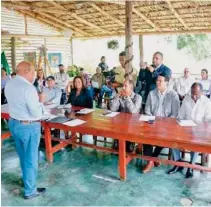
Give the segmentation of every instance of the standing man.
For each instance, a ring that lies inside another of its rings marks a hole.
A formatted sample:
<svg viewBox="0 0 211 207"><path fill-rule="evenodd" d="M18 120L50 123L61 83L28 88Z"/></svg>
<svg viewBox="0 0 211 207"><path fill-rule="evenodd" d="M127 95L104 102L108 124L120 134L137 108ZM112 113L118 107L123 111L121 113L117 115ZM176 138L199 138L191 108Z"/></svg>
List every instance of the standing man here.
<svg viewBox="0 0 211 207"><path fill-rule="evenodd" d="M157 78L156 84L157 88L151 91L148 96L145 108L145 114L151 116L165 117L169 117L176 118L178 115L179 110L180 106L179 98L177 94L174 90L168 90L168 85L169 77L162 74L160 74ZM155 149L153 152L153 146L151 145L146 145L145 143L144 148L144 155L149 156L158 157L163 148L164 147L155 147ZM151 161L150 160L143 170L143 174L149 172L154 166L159 166L159 163Z"/></svg>
<svg viewBox="0 0 211 207"><path fill-rule="evenodd" d="M37 188L36 183L38 164L38 149L40 141L41 131L41 127L40 120L44 113L43 103L44 99L43 93L38 95L34 86L33 85L35 75L35 71L32 65L25 61L23 61L17 65L17 76L6 84L5 91L6 97L8 101L10 118L9 123L9 128L16 145L16 149L19 157L23 176L24 188L24 198L29 199L33 198L45 193L46 189L44 188Z"/></svg>
<svg viewBox="0 0 211 207"><path fill-rule="evenodd" d="M185 98L183 102L179 112L178 119L183 120L192 120L197 123L204 122L211 122L211 101L207 97L203 95L203 88L201 84L199 83L194 83L191 88L191 95L188 94ZM178 149L172 149L172 151L173 157L175 161L181 161L180 150ZM191 156L190 161L191 164L195 164L196 161L199 153L197 152L191 152ZM169 169L168 174L173 174L177 172L182 170L183 168L178 166L174 166L170 171ZM193 177L193 169L188 168L187 172L186 173L186 178L190 178Z"/></svg>
<svg viewBox="0 0 211 207"><path fill-rule="evenodd" d="M148 96L149 92L155 89L156 87L156 83L157 77L161 74L162 74L170 79L171 75L172 75L172 71L168 67L163 64L163 54L161 52L157 52L153 54L152 65L148 66L144 66L146 67L145 80L146 84L145 91L146 97Z"/></svg>
<svg viewBox="0 0 211 207"><path fill-rule="evenodd" d="M175 86L175 89L179 96L181 102L183 100L186 94L190 93L190 90L192 85L195 81L195 78L194 78L190 76L190 72L189 68L185 68L184 71L184 76L181 77L177 79Z"/></svg>
<svg viewBox="0 0 211 207"><path fill-rule="evenodd" d="M105 72L109 71L108 70L108 65L107 65L105 56L102 56L101 59L101 61L98 66L101 68L102 73Z"/></svg>
<svg viewBox="0 0 211 207"><path fill-rule="evenodd" d="M60 104L64 104L66 100L66 90L65 90L69 82L69 76L66 72L65 74L64 67L64 66L65 65L61 64L59 66L59 72L54 75L55 79L55 81L57 85L61 90L62 91L62 95L61 99Z"/></svg>
<svg viewBox="0 0 211 207"><path fill-rule="evenodd" d="M136 84L135 90L136 94L137 92L140 96L141 94L142 100L143 107L145 107L146 99L147 99L146 92L146 74L147 62L143 62L143 60L140 64L140 69Z"/></svg>

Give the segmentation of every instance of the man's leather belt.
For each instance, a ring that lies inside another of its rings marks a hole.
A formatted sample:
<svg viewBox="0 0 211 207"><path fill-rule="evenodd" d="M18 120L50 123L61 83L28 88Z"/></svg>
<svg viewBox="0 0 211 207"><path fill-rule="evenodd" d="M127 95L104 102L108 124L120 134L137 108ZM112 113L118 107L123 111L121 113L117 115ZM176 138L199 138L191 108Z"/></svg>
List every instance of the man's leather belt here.
<svg viewBox="0 0 211 207"><path fill-rule="evenodd" d="M35 123L36 122L40 122L40 120L30 120L32 121L28 120L19 120L12 118L13 120L18 121L21 123L28 124Z"/></svg>

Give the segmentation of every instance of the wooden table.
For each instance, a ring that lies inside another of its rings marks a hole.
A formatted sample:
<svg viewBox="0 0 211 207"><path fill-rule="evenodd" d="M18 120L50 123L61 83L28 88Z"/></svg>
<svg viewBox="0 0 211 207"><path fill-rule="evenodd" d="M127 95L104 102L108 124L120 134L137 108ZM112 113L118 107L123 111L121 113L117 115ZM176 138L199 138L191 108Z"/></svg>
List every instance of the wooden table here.
<svg viewBox="0 0 211 207"><path fill-rule="evenodd" d="M211 154L211 124L206 123L198 125L197 127L183 127L179 126L175 119L169 118L156 118L156 122L153 124L149 124L145 122L139 121L140 114L132 114L122 113L112 118L105 117L101 116L103 110L97 110L89 114L76 117L77 118L87 121L86 123L75 127L67 126L63 124L58 124L47 122L41 122L45 130L46 155L49 162L53 162L53 155L55 152L68 145L77 145L87 147L119 154L119 168L120 178L124 180L126 179L126 165L134 158L141 158L147 160L160 161L166 164L188 167L199 170L207 171L211 172L211 168L182 162L176 162L172 160L167 160L139 155L131 153L126 153L125 148L125 142L128 141L144 144L149 144L163 147L184 149L197 152L207 153ZM77 141L76 132L97 136L110 137L119 140L119 149L118 151L108 148L85 143ZM71 138L63 140L51 136L51 128L60 129L66 131L71 131L73 135ZM62 112L62 109L55 109L51 111L55 115ZM53 147L52 144L52 140L58 141L60 143Z"/></svg>

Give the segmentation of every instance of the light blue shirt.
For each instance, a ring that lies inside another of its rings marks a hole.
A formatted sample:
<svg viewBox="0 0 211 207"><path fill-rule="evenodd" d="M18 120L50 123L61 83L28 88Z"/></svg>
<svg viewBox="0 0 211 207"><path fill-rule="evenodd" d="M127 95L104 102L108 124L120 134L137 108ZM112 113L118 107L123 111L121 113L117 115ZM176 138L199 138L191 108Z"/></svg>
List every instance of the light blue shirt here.
<svg viewBox="0 0 211 207"><path fill-rule="evenodd" d="M44 89L43 87L43 91L45 98L45 103L51 102L52 104L50 105L53 105L55 107L59 105L60 105L60 103L62 92L60 88L56 87L51 88L51 89L47 87L45 87Z"/></svg>
<svg viewBox="0 0 211 207"><path fill-rule="evenodd" d="M8 103L9 109L9 113L11 118L19 120L31 121L36 120L40 120L41 118L44 114L44 108L43 104L39 102L39 98L36 90L34 86L27 80L23 77L18 75L16 77L8 82L5 88L5 95Z"/></svg>

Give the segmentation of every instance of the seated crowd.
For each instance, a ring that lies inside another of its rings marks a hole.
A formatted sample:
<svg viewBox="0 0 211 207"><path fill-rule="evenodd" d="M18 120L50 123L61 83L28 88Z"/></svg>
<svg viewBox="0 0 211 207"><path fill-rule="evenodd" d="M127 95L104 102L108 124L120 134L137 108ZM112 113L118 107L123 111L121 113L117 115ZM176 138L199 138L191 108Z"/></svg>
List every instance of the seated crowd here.
<svg viewBox="0 0 211 207"><path fill-rule="evenodd" d="M83 68L80 69L80 75L75 77L70 92L67 94L67 88L69 85L69 77L61 63L59 66L59 72L52 76L45 78L42 70L37 70L37 76L34 83L38 93L44 94L44 106L52 108L63 104L70 103L71 105L89 108L93 108L93 98L97 103L97 107L102 108L102 102L106 96L109 100L107 107L112 111L116 111L128 113L142 113L150 116L169 117L186 120L192 120L196 122L211 122L211 96L211 80L208 79L208 70L202 69L201 74L202 80L197 80L191 76L189 67L184 69L184 75L176 79L172 79L172 70L163 64L163 53L157 52L153 55L152 64L148 66L146 62L141 62L138 76L137 71L133 68L131 72L127 73L125 69L126 53L122 51L119 55L120 66L116 67L109 71L104 55L96 69L96 73L91 78L85 72ZM154 147L146 144L143 147L143 154L149 156L158 157L163 148L158 146ZM5 103L4 90L5 84L11 79L2 68L1 86L3 99L3 104ZM143 174L149 172L154 166L158 167L161 163L149 161L143 170ZM172 149L173 159L177 161L182 161L179 149ZM195 163L198 153L191 151L190 163ZM174 166L167 174L172 174L182 170L182 168ZM193 177L193 171L189 168L186 174L186 178ZM133 143L128 142L126 145L126 150L131 151Z"/></svg>

